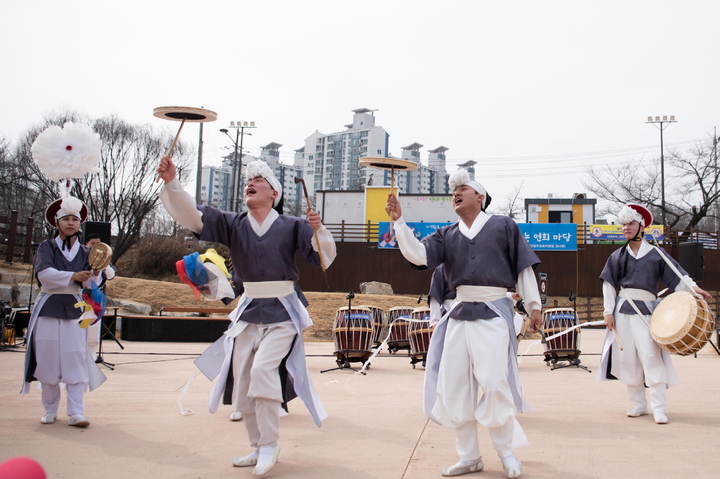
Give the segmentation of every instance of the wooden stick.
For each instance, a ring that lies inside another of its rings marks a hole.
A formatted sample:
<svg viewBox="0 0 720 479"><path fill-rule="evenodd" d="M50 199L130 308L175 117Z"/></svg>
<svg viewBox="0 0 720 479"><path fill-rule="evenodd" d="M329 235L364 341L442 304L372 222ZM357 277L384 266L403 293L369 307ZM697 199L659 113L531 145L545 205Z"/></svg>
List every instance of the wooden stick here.
<svg viewBox="0 0 720 479"><path fill-rule="evenodd" d="M394 189L394 167L395 166L391 167L391 193L394 197L395 194ZM389 231L389 235L391 239L392 237L393 227L393 223L392 214L390 214Z"/></svg>
<svg viewBox="0 0 720 479"><path fill-rule="evenodd" d="M623 347L619 337L616 332L616 330L614 327L612 331L613 332L614 338L617 343L620 350L623 351Z"/></svg>
<svg viewBox="0 0 720 479"><path fill-rule="evenodd" d="M329 291L329 284L327 279L326 270L320 244L318 235L317 231L313 227L314 233L314 237L317 245L321 268L325 278L326 284ZM295 177L295 183L302 183L303 190L307 206L307 211L310 212L311 210L311 205L305 183L303 178Z"/></svg>
<svg viewBox="0 0 720 479"><path fill-rule="evenodd" d="M170 146L166 155L167 156L171 156L174 150L174 148L178 140L180 134L184 125L186 118L184 117L179 128L173 141ZM157 183L161 178L162 172L158 171L158 174L155 182Z"/></svg>

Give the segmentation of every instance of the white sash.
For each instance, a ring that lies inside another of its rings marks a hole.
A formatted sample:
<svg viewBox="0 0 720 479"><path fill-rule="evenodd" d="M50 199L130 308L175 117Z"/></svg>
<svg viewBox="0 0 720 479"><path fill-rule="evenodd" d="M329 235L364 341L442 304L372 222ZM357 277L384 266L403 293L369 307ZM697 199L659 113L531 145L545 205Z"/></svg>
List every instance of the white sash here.
<svg viewBox="0 0 720 479"><path fill-rule="evenodd" d="M80 286L74 285L64 287L51 289L41 288L41 292L44 292L48 294L71 294L75 295L81 293L81 289Z"/></svg>
<svg viewBox="0 0 720 479"><path fill-rule="evenodd" d="M245 289L245 295L250 298L256 299L263 298L278 298L286 296L294 292L294 281L268 281L266 282L244 282L243 285Z"/></svg>
<svg viewBox="0 0 720 479"><path fill-rule="evenodd" d="M457 296L457 301L464 302L491 302L506 296L507 292L507 288L486 286L479 286L461 285L456 288Z"/></svg>

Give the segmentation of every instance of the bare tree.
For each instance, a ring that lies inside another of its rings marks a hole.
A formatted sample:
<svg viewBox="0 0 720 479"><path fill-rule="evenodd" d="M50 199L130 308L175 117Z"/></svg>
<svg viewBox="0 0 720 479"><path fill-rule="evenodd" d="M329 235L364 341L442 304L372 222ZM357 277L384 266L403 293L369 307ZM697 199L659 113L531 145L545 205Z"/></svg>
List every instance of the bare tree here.
<svg viewBox="0 0 720 479"><path fill-rule="evenodd" d="M89 123L100 136L102 143L99 172L77 180L72 193L88 205L90 221L111 222L116 239L113 250L114 261L120 258L138 239L143 229L144 222L157 206L158 200L157 193L163 184L155 182L155 167L174 137L169 132L157 133L149 125L132 125L114 115L91 121L74 112L59 112L46 119L44 124L31 127L23 136L14 153L16 169L12 173L17 202L28 211L28 216L36 217L36 224L46 227L46 236L52 233L43 220L44 210L49 203L58 197L57 184L41 173L32 159L30 148L38 134L50 125L63 125L68 121ZM181 182L185 181L192 159L190 149L180 140L174 149L174 160L178 168L178 176Z"/></svg>
<svg viewBox="0 0 720 479"><path fill-rule="evenodd" d="M505 215L516 221L520 220L524 209L523 198L520 198L524 183L524 179L511 193L504 198L504 202L501 204L496 206L495 210L498 214Z"/></svg>
<svg viewBox="0 0 720 479"><path fill-rule="evenodd" d="M705 217L715 217L716 212L710 208L720 197L718 190L718 174L715 144L712 140L699 142L691 149L685 153L670 152L666 155L665 176L665 214L668 227L675 229L690 229L698 227ZM619 205L627 203L636 203L648 205L657 219L662 218L662 189L659 158L649 163L631 160L619 167L602 166L598 169L592 167L588 170L589 180L583 181L583 185L600 198Z"/></svg>

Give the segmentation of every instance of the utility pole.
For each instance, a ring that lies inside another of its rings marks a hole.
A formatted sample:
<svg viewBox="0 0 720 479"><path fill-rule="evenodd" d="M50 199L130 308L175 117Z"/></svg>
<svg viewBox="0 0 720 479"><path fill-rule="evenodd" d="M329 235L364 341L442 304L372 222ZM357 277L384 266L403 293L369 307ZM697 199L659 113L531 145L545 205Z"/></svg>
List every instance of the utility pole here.
<svg viewBox="0 0 720 479"><path fill-rule="evenodd" d="M660 116L651 117L649 115L647 123L651 123L658 127L660 131L661 157L661 200L662 216L663 228L667 226L666 216L665 193L664 156L663 131L670 123L677 122L674 116L670 116L669 121L667 116L663 116L661 121Z"/></svg>

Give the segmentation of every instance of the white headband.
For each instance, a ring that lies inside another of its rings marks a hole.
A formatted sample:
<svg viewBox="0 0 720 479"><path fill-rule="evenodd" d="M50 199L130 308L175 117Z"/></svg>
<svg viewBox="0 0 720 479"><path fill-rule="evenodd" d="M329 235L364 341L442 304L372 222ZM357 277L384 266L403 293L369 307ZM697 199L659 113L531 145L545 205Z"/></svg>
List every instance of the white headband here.
<svg viewBox="0 0 720 479"><path fill-rule="evenodd" d="M253 178L262 177L269 183L273 190L277 191L278 195L273 202L273 206L276 207L282 198L283 193L282 186L279 181L274 175L267 163L261 160L256 160L247 164L245 171L245 178L247 182Z"/></svg>
<svg viewBox="0 0 720 479"><path fill-rule="evenodd" d="M479 194L484 196L482 207L485 208L487 201L487 193L484 187L478 182L471 179L469 173L464 169L460 169L451 175L448 180L450 190L455 190L459 186L466 185L470 186Z"/></svg>

